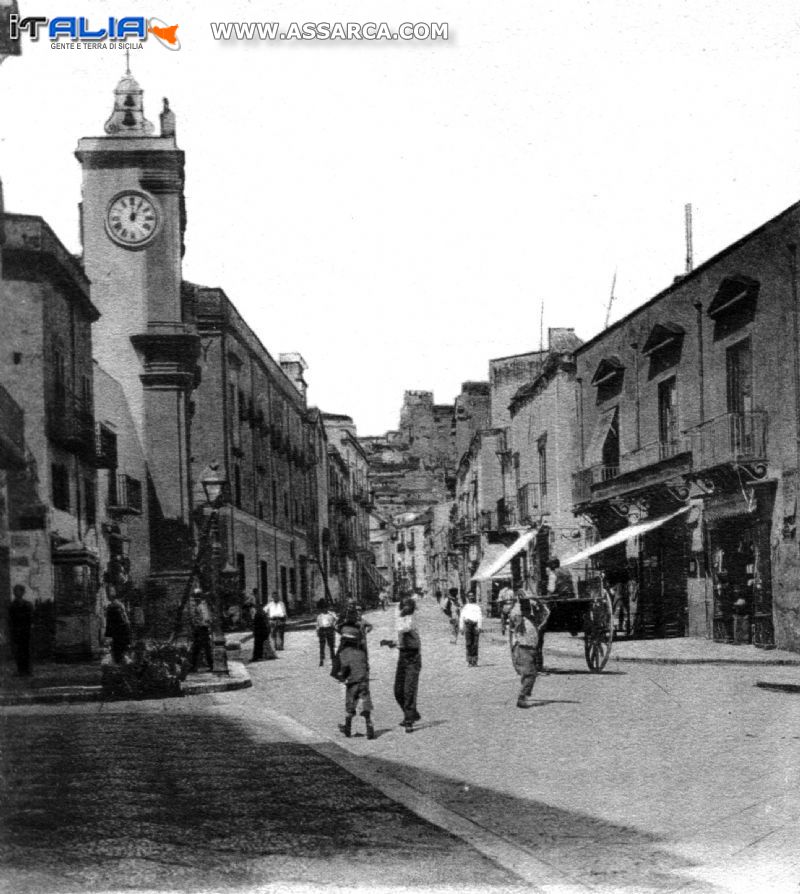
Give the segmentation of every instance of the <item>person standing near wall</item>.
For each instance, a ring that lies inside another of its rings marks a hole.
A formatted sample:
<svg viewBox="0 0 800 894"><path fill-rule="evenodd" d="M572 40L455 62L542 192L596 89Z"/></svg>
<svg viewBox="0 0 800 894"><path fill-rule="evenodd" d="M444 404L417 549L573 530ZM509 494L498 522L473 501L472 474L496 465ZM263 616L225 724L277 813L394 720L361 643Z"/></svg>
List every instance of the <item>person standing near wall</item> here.
<svg viewBox="0 0 800 894"><path fill-rule="evenodd" d="M111 652L114 663L119 664L123 661L124 656L131 643L131 628L126 609L116 593L106 610L106 622L105 637L112 639Z"/></svg>
<svg viewBox="0 0 800 894"><path fill-rule="evenodd" d="M33 611L31 603L24 599L25 586L17 583L13 588L13 599L9 607L9 632L14 656L17 666L17 675L22 676L29 676L31 672L30 646Z"/></svg>
<svg viewBox="0 0 800 894"><path fill-rule="evenodd" d="M253 652L251 660L254 662L264 660L264 645L268 642L270 627L268 619L263 606L257 604L254 608L254 614L252 622L253 630Z"/></svg>
<svg viewBox="0 0 800 894"><path fill-rule="evenodd" d="M191 664L192 673L197 671L199 657L202 652L208 665L209 671L213 671L213 662L211 640L211 614L202 590L198 588L194 593L194 603L191 614L193 641Z"/></svg>

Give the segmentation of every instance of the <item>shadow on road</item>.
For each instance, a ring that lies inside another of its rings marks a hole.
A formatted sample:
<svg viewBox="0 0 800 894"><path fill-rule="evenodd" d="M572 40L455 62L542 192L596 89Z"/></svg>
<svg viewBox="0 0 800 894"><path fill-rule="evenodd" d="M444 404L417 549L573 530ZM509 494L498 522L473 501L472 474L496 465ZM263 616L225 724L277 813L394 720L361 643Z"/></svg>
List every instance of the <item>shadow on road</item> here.
<svg viewBox="0 0 800 894"><path fill-rule="evenodd" d="M421 819L309 747L261 732L257 740L248 722L209 713L168 714L140 708L133 713L10 715L3 720L1 827L5 830L0 844L6 880L17 894L126 888L167 888L189 892L293 881L314 886L338 884L368 888L387 884L425 889L438 885L504 888L519 880L456 838ZM596 885L674 888L680 880L671 874L688 866L666 851L657 837L599 819L487 788L456 786L451 778L364 755L362 764L389 777L411 775L417 789L555 866L567 865ZM587 773L576 755L575 774ZM431 729L441 721L419 725Z"/></svg>

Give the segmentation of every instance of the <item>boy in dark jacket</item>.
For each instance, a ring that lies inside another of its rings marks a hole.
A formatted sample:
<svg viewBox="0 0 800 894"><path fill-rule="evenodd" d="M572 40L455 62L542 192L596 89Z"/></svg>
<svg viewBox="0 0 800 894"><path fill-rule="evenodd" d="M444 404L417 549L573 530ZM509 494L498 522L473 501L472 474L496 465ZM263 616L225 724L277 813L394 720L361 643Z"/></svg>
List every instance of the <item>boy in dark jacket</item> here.
<svg viewBox="0 0 800 894"><path fill-rule="evenodd" d="M341 641L338 656L340 662L338 679L346 684L346 716L343 730L346 737L350 737L352 732L352 720L356 713L358 702L361 701L361 713L365 721L367 739L375 739L375 731L370 716L373 709L369 687L369 670L366 650L362 646L362 637L359 628L345 624L341 630Z"/></svg>

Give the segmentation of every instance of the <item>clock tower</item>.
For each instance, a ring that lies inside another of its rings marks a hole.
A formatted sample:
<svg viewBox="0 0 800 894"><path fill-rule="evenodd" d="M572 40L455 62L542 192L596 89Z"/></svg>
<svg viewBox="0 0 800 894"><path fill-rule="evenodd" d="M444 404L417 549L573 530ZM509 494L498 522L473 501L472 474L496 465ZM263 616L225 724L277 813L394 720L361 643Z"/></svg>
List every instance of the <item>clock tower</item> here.
<svg viewBox="0 0 800 894"><path fill-rule="evenodd" d="M183 241L185 225L184 196L184 154L176 144L175 119L165 99L159 136L154 134L154 126L145 118L142 89L128 70L114 90L114 109L105 124L105 136L81 138L76 153L83 170L81 216L84 269L91 282L92 299L102 315L93 328L94 353L100 366L120 383L147 463L147 507L151 540L151 574L175 583L191 566L191 490L189 467L189 395L195 384L199 340L194 325L184 321L181 298Z"/></svg>

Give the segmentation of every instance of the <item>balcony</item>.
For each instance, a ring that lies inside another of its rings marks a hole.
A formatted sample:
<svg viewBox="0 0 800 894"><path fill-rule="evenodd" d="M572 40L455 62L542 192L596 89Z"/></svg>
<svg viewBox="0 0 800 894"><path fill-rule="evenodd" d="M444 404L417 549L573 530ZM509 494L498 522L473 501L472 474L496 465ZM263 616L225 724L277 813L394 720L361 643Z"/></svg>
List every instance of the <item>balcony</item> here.
<svg viewBox="0 0 800 894"><path fill-rule="evenodd" d="M456 546L469 544L478 535L473 522L462 518L456 524L453 529L453 544Z"/></svg>
<svg viewBox="0 0 800 894"><path fill-rule="evenodd" d="M620 465L597 464L588 468L580 470L573 474L573 503L577 504L591 500L593 493L593 487L598 484L609 482L618 477L620 473Z"/></svg>
<svg viewBox="0 0 800 894"><path fill-rule="evenodd" d="M343 517L352 517L356 515L357 511L350 499L347 496L341 495L333 497L329 500L329 506Z"/></svg>
<svg viewBox="0 0 800 894"><path fill-rule="evenodd" d="M93 457L95 453L95 432L94 419L91 405L66 388L56 388L47 409L47 434L50 439L71 452L84 453Z"/></svg>
<svg viewBox="0 0 800 894"><path fill-rule="evenodd" d="M538 482L526 484L518 490L517 497L518 519L521 524L530 524L534 517L548 512L548 497L546 484Z"/></svg>
<svg viewBox="0 0 800 894"><path fill-rule="evenodd" d="M624 474L635 471L692 451L691 438L677 435L668 439L652 442L643 446L638 449L625 454L621 457L618 474Z"/></svg>
<svg viewBox="0 0 800 894"><path fill-rule="evenodd" d="M114 475L112 470L109 477L108 511L112 515L141 515L143 506L142 493L142 485L139 480L125 474Z"/></svg>
<svg viewBox="0 0 800 894"><path fill-rule="evenodd" d="M725 413L687 431L690 438L693 458L693 469L698 471L728 464L747 463L764 463L767 458L767 414L763 411L754 411L746 413Z"/></svg>

